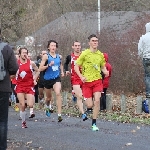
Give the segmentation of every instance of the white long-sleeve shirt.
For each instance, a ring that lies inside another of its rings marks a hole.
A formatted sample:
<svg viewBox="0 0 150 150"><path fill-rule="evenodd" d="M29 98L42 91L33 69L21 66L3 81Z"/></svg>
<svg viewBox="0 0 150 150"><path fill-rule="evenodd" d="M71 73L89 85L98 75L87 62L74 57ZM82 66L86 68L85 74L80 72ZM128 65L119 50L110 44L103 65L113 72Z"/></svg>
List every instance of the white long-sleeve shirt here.
<svg viewBox="0 0 150 150"><path fill-rule="evenodd" d="M141 36L138 44L138 55L143 58L149 58L150 60L150 32L145 33L147 34Z"/></svg>

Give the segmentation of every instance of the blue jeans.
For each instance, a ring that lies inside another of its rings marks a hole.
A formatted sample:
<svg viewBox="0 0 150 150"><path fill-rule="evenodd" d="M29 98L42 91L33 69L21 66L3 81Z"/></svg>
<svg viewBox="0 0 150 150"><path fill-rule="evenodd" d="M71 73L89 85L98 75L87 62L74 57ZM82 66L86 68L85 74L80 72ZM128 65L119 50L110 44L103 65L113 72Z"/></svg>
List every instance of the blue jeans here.
<svg viewBox="0 0 150 150"><path fill-rule="evenodd" d="M146 58L143 58L143 64L145 72L145 79L146 93L146 97L149 98L150 98L150 59Z"/></svg>
<svg viewBox="0 0 150 150"><path fill-rule="evenodd" d="M9 97L10 93L6 92L0 92L0 150L6 150L7 146L7 132L8 116L8 111L9 101Z"/></svg>

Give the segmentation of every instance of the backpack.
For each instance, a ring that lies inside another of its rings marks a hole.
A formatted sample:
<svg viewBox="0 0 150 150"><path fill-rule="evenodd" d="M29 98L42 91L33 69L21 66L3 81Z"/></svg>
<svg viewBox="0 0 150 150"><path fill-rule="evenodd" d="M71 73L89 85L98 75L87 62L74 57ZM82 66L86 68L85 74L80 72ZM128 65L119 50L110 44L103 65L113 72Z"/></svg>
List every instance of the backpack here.
<svg viewBox="0 0 150 150"><path fill-rule="evenodd" d="M5 45L6 47L7 43L2 43L4 42L0 43L0 81L2 81L6 75L6 71L4 65L4 60L3 56L2 51Z"/></svg>
<svg viewBox="0 0 150 150"><path fill-rule="evenodd" d="M147 99L143 101L142 102L142 109L145 113L149 113L149 109L148 100Z"/></svg>

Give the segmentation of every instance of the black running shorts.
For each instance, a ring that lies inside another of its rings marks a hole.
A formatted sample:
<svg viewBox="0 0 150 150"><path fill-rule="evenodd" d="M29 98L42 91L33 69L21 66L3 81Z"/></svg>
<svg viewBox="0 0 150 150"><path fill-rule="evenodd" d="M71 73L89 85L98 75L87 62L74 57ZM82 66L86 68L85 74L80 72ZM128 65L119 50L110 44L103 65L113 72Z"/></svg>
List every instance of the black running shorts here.
<svg viewBox="0 0 150 150"><path fill-rule="evenodd" d="M61 82L61 81L60 77L57 78L49 80L44 80L44 86L46 89L50 89L54 87L52 86L57 82Z"/></svg>

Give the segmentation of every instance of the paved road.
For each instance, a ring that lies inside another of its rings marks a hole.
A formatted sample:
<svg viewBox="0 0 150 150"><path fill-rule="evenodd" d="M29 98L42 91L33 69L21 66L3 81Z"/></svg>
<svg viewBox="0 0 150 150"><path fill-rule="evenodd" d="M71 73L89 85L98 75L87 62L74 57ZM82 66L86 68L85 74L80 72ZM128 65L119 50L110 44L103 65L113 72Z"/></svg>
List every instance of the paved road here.
<svg viewBox="0 0 150 150"><path fill-rule="evenodd" d="M28 127L27 129L21 129L21 122L19 119L19 113L15 112L11 107L9 113L8 137L8 146L12 141L16 145L18 145L18 148L11 148L8 150L34 150L38 149L47 150L150 150L150 126L145 126L134 124L127 124L98 120L97 125L101 131L95 132L91 131L90 126L91 128L91 118L84 122L79 118L73 117L63 116L63 122L59 123L57 121L57 114L52 114L50 118L46 117L43 111L36 111L36 118L32 119L27 119L27 123Z"/></svg>

